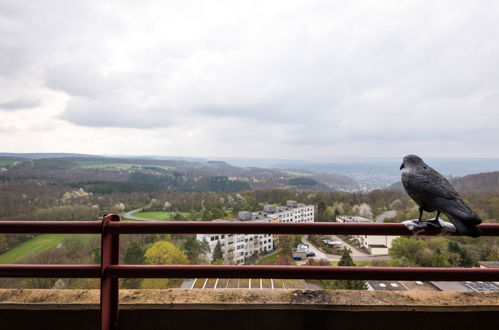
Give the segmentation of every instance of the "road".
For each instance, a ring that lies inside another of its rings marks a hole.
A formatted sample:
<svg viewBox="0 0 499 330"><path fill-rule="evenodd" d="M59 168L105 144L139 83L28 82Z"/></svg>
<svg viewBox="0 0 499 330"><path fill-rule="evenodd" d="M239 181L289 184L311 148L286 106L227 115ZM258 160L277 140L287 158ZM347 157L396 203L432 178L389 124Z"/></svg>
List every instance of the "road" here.
<svg viewBox="0 0 499 330"><path fill-rule="evenodd" d="M125 218L140 221L150 221L161 222L161 220L151 219L138 217L131 215L136 212L142 211L142 209L136 209L119 215L123 218Z"/></svg>
<svg viewBox="0 0 499 330"><path fill-rule="evenodd" d="M379 215L375 218L375 222L380 223L380 222L384 222L384 219L388 218L392 218L396 216L398 212L395 210L389 210L391 211L387 211Z"/></svg>
<svg viewBox="0 0 499 330"><path fill-rule="evenodd" d="M352 251L351 257L355 261L363 261L384 260L391 260L390 256L373 256L358 250L356 248L345 242L336 236L330 234L331 240L337 240L341 241L344 246ZM302 238L302 243L309 245L309 250L315 252L317 255L313 258L320 259L326 259L329 261L340 261L341 256L337 255L327 254L321 251L315 246L307 240L308 236L304 235Z"/></svg>

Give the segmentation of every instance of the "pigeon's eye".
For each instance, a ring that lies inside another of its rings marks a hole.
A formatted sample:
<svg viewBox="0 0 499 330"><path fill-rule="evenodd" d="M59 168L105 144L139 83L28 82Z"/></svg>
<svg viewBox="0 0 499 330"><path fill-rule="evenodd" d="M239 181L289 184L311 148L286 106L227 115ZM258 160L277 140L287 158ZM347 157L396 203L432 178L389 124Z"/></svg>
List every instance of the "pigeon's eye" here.
<svg viewBox="0 0 499 330"><path fill-rule="evenodd" d="M424 169L427 169L426 165L425 167L424 165Z"/></svg>

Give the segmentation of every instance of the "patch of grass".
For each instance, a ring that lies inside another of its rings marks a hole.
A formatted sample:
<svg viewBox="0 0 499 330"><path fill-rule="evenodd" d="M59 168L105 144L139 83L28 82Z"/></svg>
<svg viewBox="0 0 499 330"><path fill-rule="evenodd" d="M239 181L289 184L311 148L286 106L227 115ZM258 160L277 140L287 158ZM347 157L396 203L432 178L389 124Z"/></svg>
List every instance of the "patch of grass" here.
<svg viewBox="0 0 499 330"><path fill-rule="evenodd" d="M169 221L174 220L173 215L174 217L175 212L163 211L155 211L151 212L138 212L131 214L134 216L142 218L157 220ZM190 213L188 212L179 212L183 217L188 218L189 218Z"/></svg>
<svg viewBox="0 0 499 330"><path fill-rule="evenodd" d="M171 170L175 168L171 166L161 165L138 164L120 163L101 162L95 161L77 161L74 163L76 163L78 167L87 168L104 168L108 167L115 168L121 168L144 167L153 167L162 169L167 170Z"/></svg>
<svg viewBox="0 0 499 330"><path fill-rule="evenodd" d="M258 265L266 265L271 263L275 261L275 260L281 256L281 252L278 252L278 253L271 255L260 260L257 264Z"/></svg>
<svg viewBox="0 0 499 330"><path fill-rule="evenodd" d="M0 166L3 165L9 165L15 162L14 160L0 160Z"/></svg>
<svg viewBox="0 0 499 330"><path fill-rule="evenodd" d="M294 171L282 171L285 173L289 175L296 176L310 176L314 174L310 173L300 172Z"/></svg>
<svg viewBox="0 0 499 330"><path fill-rule="evenodd" d="M22 243L16 246L4 253L0 255L0 264L8 264L18 262L30 256L44 251L54 247L63 242L63 240L70 236L69 234L44 234L46 235L41 235Z"/></svg>

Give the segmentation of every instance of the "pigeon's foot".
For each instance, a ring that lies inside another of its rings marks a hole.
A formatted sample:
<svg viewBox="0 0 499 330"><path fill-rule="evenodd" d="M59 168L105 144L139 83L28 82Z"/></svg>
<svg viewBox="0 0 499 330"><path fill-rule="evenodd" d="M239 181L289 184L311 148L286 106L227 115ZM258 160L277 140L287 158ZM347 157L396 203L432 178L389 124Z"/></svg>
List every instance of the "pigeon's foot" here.
<svg viewBox="0 0 499 330"><path fill-rule="evenodd" d="M441 228L443 227L438 218L436 218L436 219L424 221L426 224L432 227L437 228Z"/></svg>
<svg viewBox="0 0 499 330"><path fill-rule="evenodd" d="M451 223L438 219L427 221L420 221L417 219L412 220L407 220L401 223L404 225L416 235L417 235L425 231L426 229L431 228L439 229L440 231L439 235L448 235L453 233L456 231L454 225Z"/></svg>
<svg viewBox="0 0 499 330"><path fill-rule="evenodd" d="M414 231L419 230L423 230L427 228L427 224L426 221L422 221L417 219L413 220L409 220L402 222L409 230Z"/></svg>

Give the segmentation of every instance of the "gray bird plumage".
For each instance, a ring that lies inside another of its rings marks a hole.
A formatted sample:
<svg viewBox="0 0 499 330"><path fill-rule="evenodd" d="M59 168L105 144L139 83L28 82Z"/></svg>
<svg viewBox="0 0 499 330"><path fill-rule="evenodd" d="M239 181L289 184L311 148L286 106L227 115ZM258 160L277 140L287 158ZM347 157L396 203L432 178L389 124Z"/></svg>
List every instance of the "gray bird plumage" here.
<svg viewBox="0 0 499 330"><path fill-rule="evenodd" d="M423 211L431 212L438 211L435 220L428 222L435 226L440 226L438 222L438 217L440 213L444 213L454 225L458 233L476 238L482 234L477 226L482 222L479 216L467 206L455 190L443 176L425 163L421 158L415 155L409 155L403 158L403 162L400 168L402 171L402 182L405 189L408 194L419 206L419 221L421 221Z"/></svg>

